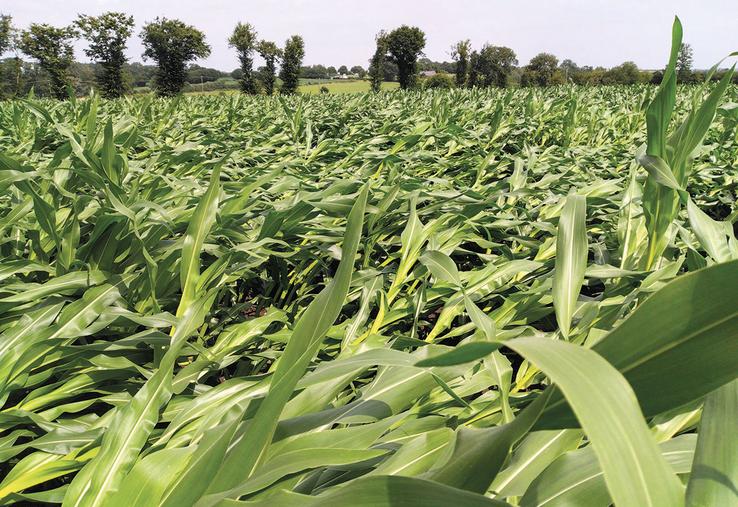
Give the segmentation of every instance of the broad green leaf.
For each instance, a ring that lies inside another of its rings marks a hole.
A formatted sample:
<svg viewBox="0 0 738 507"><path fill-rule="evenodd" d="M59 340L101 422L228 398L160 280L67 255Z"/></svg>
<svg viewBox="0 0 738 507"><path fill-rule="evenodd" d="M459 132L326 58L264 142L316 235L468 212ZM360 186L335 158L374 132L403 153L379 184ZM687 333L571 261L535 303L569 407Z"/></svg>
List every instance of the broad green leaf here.
<svg viewBox="0 0 738 507"><path fill-rule="evenodd" d="M623 376L604 359L595 352L569 343L542 338L528 337L507 341L506 345L522 355L542 369L560 389L579 420L585 433L593 448L604 474L605 481L614 503L618 505L629 505L678 506L683 504L683 490L682 485L661 455L645 421L632 390Z"/></svg>
<svg viewBox="0 0 738 507"><path fill-rule="evenodd" d="M522 496L526 491L531 483L558 457L568 451L574 450L582 440L581 432L577 430L556 430L551 431L534 432L527 435L516 448L512 455L509 463L497 476L489 488L494 493L495 497L502 498L514 496Z"/></svg>
<svg viewBox="0 0 738 507"><path fill-rule="evenodd" d="M686 494L686 504L691 507L730 505L738 504L738 451L734 439L738 425L738 379L733 381L717 389L706 397L699 429L699 434Z"/></svg>
<svg viewBox="0 0 738 507"><path fill-rule="evenodd" d="M154 504L163 494L170 482L176 478L188 462L188 458L192 455L194 448L173 448L163 450L144 457L136 463L121 485L120 489L110 498L105 503L111 507L147 507Z"/></svg>
<svg viewBox="0 0 738 507"><path fill-rule="evenodd" d="M497 350L503 345L501 343L487 342L471 342L466 344L460 345L448 352L434 357L422 360L416 363L415 366L420 367L429 367L452 366L466 363L480 359Z"/></svg>
<svg viewBox="0 0 738 507"><path fill-rule="evenodd" d="M680 276L649 297L623 322L592 348L623 375L632 388L645 415L649 417L694 401L736 377L735 365L738 361L738 312L732 302L738 298L738 261L731 261ZM552 429L578 426L563 398L556 395L536 427ZM711 302L695 306L695 302Z"/></svg>
<svg viewBox="0 0 738 507"><path fill-rule="evenodd" d="M513 445L528 432L540 415L550 397L550 393L544 392L511 422L505 425L479 429L462 427L457 430L452 449L447 459L426 474L425 477L436 482L462 489L480 493L486 492L505 462Z"/></svg>
<svg viewBox="0 0 738 507"><path fill-rule="evenodd" d="M562 210L557 232L556 247L556 258L553 283L553 299L557 322L564 339L570 335L571 319L576 309L576 304L583 281L587 262L588 248L586 230L586 200L583 196L575 195L569 195Z"/></svg>
<svg viewBox="0 0 738 507"><path fill-rule="evenodd" d="M451 283L457 286L461 286L461 279L457 267L451 258L441 252L432 250L428 250L421 255L419 259L422 264L426 266L436 279L442 281Z"/></svg>
<svg viewBox="0 0 738 507"><path fill-rule="evenodd" d="M299 497L302 505L328 507L342 507L346 505L352 505L356 507L374 507L380 505L391 507L447 507L451 505L462 505L466 507L503 507L509 504L487 498L483 496L422 479L407 477L387 475L364 478L354 481L339 489L319 496L314 499L305 496ZM224 503L224 507L228 505L239 505Z"/></svg>
<svg viewBox="0 0 738 507"><path fill-rule="evenodd" d="M691 227L706 252L717 262L726 262L738 258L738 245L732 229L732 224L723 222L718 222L712 219L706 214L690 199L687 203L687 211Z"/></svg>
<svg viewBox="0 0 738 507"><path fill-rule="evenodd" d="M357 449L325 448L316 448L314 449L302 449L281 454L266 462L255 470L253 476L238 486L224 493L219 493L212 498L207 496L203 497L197 504L203 507L217 505L217 501L224 496L235 498L253 493L267 487L283 477L302 471L324 466L342 466L374 459L386 454L388 450L376 449L361 450ZM170 505L183 505L173 503Z"/></svg>
<svg viewBox="0 0 738 507"><path fill-rule="evenodd" d="M204 242L215 220L218 207L220 188L220 164L217 164L213 169L208 190L201 198L190 221L183 240L180 274L180 281L182 293L176 316L181 316L196 297L196 287L200 274L200 257Z"/></svg>
<svg viewBox="0 0 738 507"><path fill-rule="evenodd" d="M519 502L522 507L607 507L613 504L608 492L603 473L592 445L588 445L577 450L566 453L555 461L534 480ZM676 474L685 474L690 471L696 442L696 436L688 434L676 437L659 445L659 450Z"/></svg>

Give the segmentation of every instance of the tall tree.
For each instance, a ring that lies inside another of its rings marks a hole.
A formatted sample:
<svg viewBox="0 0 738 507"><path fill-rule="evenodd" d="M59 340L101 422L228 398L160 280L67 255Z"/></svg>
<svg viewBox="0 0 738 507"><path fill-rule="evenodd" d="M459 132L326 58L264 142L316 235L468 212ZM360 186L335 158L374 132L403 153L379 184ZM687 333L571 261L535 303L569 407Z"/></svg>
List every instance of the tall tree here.
<svg viewBox="0 0 738 507"><path fill-rule="evenodd" d="M161 96L171 96L181 93L186 83L187 71L187 64L195 59L207 57L210 53L210 46L206 43L204 34L199 30L176 19L156 18L154 22L147 23L143 28L141 36L145 50L143 54L144 59L151 59L156 61L158 67L154 83L157 94Z"/></svg>
<svg viewBox="0 0 738 507"><path fill-rule="evenodd" d="M356 65L358 66L355 66L351 67L350 71L352 75L356 75L360 78L362 78L366 75L366 71L363 67Z"/></svg>
<svg viewBox="0 0 738 507"><path fill-rule="evenodd" d="M693 51L690 45L682 42L678 55L676 67L677 69L677 78L679 82L686 83L691 83L693 80L692 64L693 66Z"/></svg>
<svg viewBox="0 0 738 507"><path fill-rule="evenodd" d="M241 72L240 79L240 84L242 92L248 94L256 94L258 89L253 69L253 55L257 48L258 41L257 39L258 35L253 26L248 23L244 24L240 22L236 25L233 33L228 40L229 46L235 48L238 54Z"/></svg>
<svg viewBox="0 0 738 507"><path fill-rule="evenodd" d="M13 97L20 95L21 87L23 63L20 57L16 53L15 57L7 59L5 62L0 61L0 98ZM12 17L9 15L0 15L0 56L7 51L12 50L17 50L18 44L17 30L12 26Z"/></svg>
<svg viewBox="0 0 738 507"><path fill-rule="evenodd" d="M465 85L468 79L469 67L469 60L471 49L471 42L467 39L458 42L452 47L451 56L455 63L455 80L457 87L461 87Z"/></svg>
<svg viewBox="0 0 738 507"><path fill-rule="evenodd" d="M553 84L553 79L558 67L558 58L552 54L546 53L540 53L531 59L523 74L523 84L527 86L548 86Z"/></svg>
<svg viewBox="0 0 738 507"><path fill-rule="evenodd" d="M371 88L374 93L379 92L381 88L381 84L384 77L387 49L387 33L381 30L376 37L376 47L375 52L370 61L369 72Z"/></svg>
<svg viewBox="0 0 738 507"><path fill-rule="evenodd" d="M265 62L265 65L260 77L262 82L263 87L267 95L272 95L274 92L276 80L276 66L282 54L282 52L274 42L268 41L260 41L257 47L257 51Z"/></svg>
<svg viewBox="0 0 738 507"><path fill-rule="evenodd" d="M126 90L125 82L123 76L123 66L128 62L125 53L127 42L133 31L134 21L132 16L117 12L108 12L98 16L79 15L75 24L84 38L88 40L89 45L85 50L85 54L100 65L101 70L97 76L97 83L102 95L107 98L116 98L122 96Z"/></svg>
<svg viewBox="0 0 738 507"><path fill-rule="evenodd" d="M475 85L480 86L487 86L506 87L508 79L518 62L515 52L510 48L502 46L495 46L486 44L478 54L474 62Z"/></svg>
<svg viewBox="0 0 738 507"><path fill-rule="evenodd" d="M0 14L0 56L6 51L10 48L12 40L13 29L12 24L12 17L9 15Z"/></svg>
<svg viewBox="0 0 738 507"><path fill-rule="evenodd" d="M479 63L480 56L479 51L473 50L469 57L469 71L467 79L466 84L468 88L473 88L482 84L481 81L482 78L480 74L480 61Z"/></svg>
<svg viewBox="0 0 738 507"><path fill-rule="evenodd" d="M282 83L281 94L292 94L296 93L299 85L300 70L305 53L304 42L301 36L294 35L285 42L280 77Z"/></svg>
<svg viewBox="0 0 738 507"><path fill-rule="evenodd" d="M417 61L425 46L426 41L424 32L420 28L404 25L390 32L387 38L387 47L391 58L398 67L398 80L402 89L407 89L412 87L416 84L417 78Z"/></svg>
<svg viewBox="0 0 738 507"><path fill-rule="evenodd" d="M75 29L68 27L59 28L44 24L34 24L30 25L29 29L22 32L20 38L19 47L21 51L30 57L37 60L42 68L48 75L50 79L50 90L52 95L60 100L68 96L67 88L70 84L69 75L69 68L73 61L73 52L72 41L76 35Z"/></svg>
<svg viewBox="0 0 738 507"><path fill-rule="evenodd" d="M346 75L349 73L349 69L348 68L346 65L341 65L337 70L338 74L341 74Z"/></svg>

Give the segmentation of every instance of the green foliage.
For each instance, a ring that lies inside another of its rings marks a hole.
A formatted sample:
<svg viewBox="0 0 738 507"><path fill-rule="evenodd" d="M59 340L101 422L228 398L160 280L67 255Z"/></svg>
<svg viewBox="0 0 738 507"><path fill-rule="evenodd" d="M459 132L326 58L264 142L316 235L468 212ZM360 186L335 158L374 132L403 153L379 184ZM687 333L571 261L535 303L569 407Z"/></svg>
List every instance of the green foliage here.
<svg viewBox="0 0 738 507"><path fill-rule="evenodd" d="M375 52L371 59L368 73L372 91L376 93L380 91L381 84L384 78L384 71L386 64L386 57L388 49L387 45L388 41L386 32L382 31L376 36L376 47Z"/></svg>
<svg viewBox="0 0 738 507"><path fill-rule="evenodd" d="M469 71L469 62L471 47L471 42L467 39L457 42L451 49L451 57L456 62L455 75L455 82L457 87L463 87L467 82Z"/></svg>
<svg viewBox="0 0 738 507"><path fill-rule="evenodd" d="M75 30L70 27L59 28L44 24L34 24L30 25L29 29L21 32L19 43L19 49L28 56L38 61L43 70L49 75L52 95L60 100L67 97L70 84L68 69L73 64L73 52L72 41L76 36Z"/></svg>
<svg viewBox="0 0 738 507"><path fill-rule="evenodd" d="M114 12L108 12L98 16L79 15L75 22L75 26L84 38L88 40L89 45L85 50L85 54L100 65L101 69L98 76L98 86L103 97L110 98L119 98L125 93L126 89L123 73L123 66L128 62L124 52L128 39L132 34L134 23L133 17L122 13Z"/></svg>
<svg viewBox="0 0 738 507"><path fill-rule="evenodd" d="M386 44L387 50L391 59L398 67L398 80L402 89L412 88L416 84L417 78L417 59L421 55L426 43L425 34L420 28L403 25L386 35Z"/></svg>
<svg viewBox="0 0 738 507"><path fill-rule="evenodd" d="M362 66L355 66L351 67L350 72L352 74L362 79L366 76L367 72Z"/></svg>
<svg viewBox="0 0 738 507"><path fill-rule="evenodd" d="M481 86L485 87L494 86L502 88L506 87L510 76L515 67L518 63L516 55L512 49L501 46L494 46L485 44L481 50L475 54L472 65L471 76L469 80L469 86Z"/></svg>
<svg viewBox="0 0 738 507"><path fill-rule="evenodd" d="M523 86L549 86L554 84L554 78L558 65L558 58L552 54L546 53L539 53L530 60L529 64L525 67L522 80Z"/></svg>
<svg viewBox="0 0 738 507"><path fill-rule="evenodd" d="M685 43L682 43L679 50L676 67L678 81L684 83L694 83L694 76L692 71L693 61L693 51L690 45Z"/></svg>
<svg viewBox="0 0 738 507"><path fill-rule="evenodd" d="M242 92L248 94L256 94L258 90L253 68L253 55L257 48L258 40L258 34L252 25L248 23L244 24L239 21L228 41L230 47L236 48L240 65L241 74L239 78Z"/></svg>
<svg viewBox="0 0 738 507"><path fill-rule="evenodd" d="M449 89L455 86L454 78L447 74L436 74L423 80L423 87L427 89Z"/></svg>
<svg viewBox="0 0 738 507"><path fill-rule="evenodd" d="M282 56L282 52L274 42L268 41L260 41L257 47L258 52L265 62L265 66L260 73L259 77L266 94L270 96L274 93L276 81L276 67L278 62Z"/></svg>
<svg viewBox="0 0 738 507"><path fill-rule="evenodd" d="M279 76L282 82L282 86L280 92L287 95L296 93L299 85L300 70L305 53L304 42L301 36L295 35L286 40L284 49L281 68Z"/></svg>
<svg viewBox="0 0 738 507"><path fill-rule="evenodd" d="M729 85L734 71L732 67L707 94L703 86L698 89L692 102L692 108L670 135L669 134L677 98L677 70L678 56L682 46L682 27L678 17L673 24L671 55L661 85L647 109L647 140L646 153L639 156L638 160L649 174L644 186L643 201L645 223L648 234L648 253L642 264L649 269L659 265L674 233L673 223L683 204L689 205L690 200L686 190L692 170L692 159L695 151L701 144L716 114L718 105ZM692 224L701 237L722 242L735 242L731 230L727 236L723 233L714 234L722 228L717 224L711 224L699 213L691 212L690 220L699 222ZM715 252L718 246L713 244L710 249Z"/></svg>
<svg viewBox="0 0 738 507"><path fill-rule="evenodd" d="M0 60L0 99L5 98L17 97L23 94L28 84L27 79L31 73L27 63L26 65L19 57L14 57ZM26 68L26 72L24 72L24 65Z"/></svg>
<svg viewBox="0 0 738 507"><path fill-rule="evenodd" d="M11 48L13 34L12 17L9 15L0 14L0 55L1 55Z"/></svg>
<svg viewBox="0 0 738 507"><path fill-rule="evenodd" d="M195 59L207 57L210 53L210 46L206 43L204 34L195 28L175 19L158 18L144 26L141 35L144 48L144 58L154 60L158 66L154 84L157 94L161 96L173 96L181 93L185 85L187 74L187 64Z"/></svg>
<svg viewBox="0 0 738 507"><path fill-rule="evenodd" d="M19 96L21 92L23 79L23 63L20 58L16 56L15 58L0 60L0 99ZM16 49L17 43L17 32L12 24L12 16L0 14L0 55L11 49Z"/></svg>
<svg viewBox="0 0 738 507"><path fill-rule="evenodd" d="M602 79L602 84L619 84L630 85L642 82L642 75L635 63L629 61L612 68L605 73Z"/></svg>

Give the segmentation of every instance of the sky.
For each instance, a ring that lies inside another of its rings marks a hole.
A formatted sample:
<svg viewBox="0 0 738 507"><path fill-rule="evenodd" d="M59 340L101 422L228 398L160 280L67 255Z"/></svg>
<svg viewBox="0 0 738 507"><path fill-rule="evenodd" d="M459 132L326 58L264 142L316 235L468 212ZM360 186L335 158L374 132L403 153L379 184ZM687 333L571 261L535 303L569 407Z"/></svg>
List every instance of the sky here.
<svg viewBox="0 0 738 507"><path fill-rule="evenodd" d="M121 11L134 15L137 30L129 43L128 54L132 61L141 61L142 46L138 37L142 25L158 16L180 19L202 30L212 48L211 56L196 63L230 72L239 65L236 56L226 41L237 21L254 24L261 38L282 43L292 34L302 34L306 47L305 65L366 65L374 49L374 37L378 31L408 24L420 27L426 34L425 56L435 61L450 60L450 46L460 39L470 39L475 49L486 43L511 47L517 53L520 64L524 65L537 53L546 51L583 65L611 67L630 60L643 69L662 68L668 58L672 18L678 14L684 26L684 40L694 48L694 68L708 68L738 47L738 0L364 0L0 0L0 13L13 15L15 27L24 28L34 21L61 26L68 24L80 13L93 15L108 11ZM75 45L77 60L87 61L82 51L84 42Z"/></svg>

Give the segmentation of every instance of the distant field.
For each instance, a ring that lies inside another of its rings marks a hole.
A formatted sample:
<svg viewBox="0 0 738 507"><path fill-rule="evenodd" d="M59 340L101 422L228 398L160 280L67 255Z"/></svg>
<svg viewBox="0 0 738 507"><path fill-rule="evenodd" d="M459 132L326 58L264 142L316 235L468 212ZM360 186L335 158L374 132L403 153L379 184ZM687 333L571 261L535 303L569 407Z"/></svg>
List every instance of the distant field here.
<svg viewBox="0 0 738 507"><path fill-rule="evenodd" d="M330 79L318 78L300 78L299 81L300 86L308 85L312 84L316 84L329 83L333 81Z"/></svg>
<svg viewBox="0 0 738 507"><path fill-rule="evenodd" d="M369 81L363 80L335 80L329 82L316 84L302 85L299 88L300 93L311 94L320 93L320 89L324 86L328 89L330 93L355 93L366 92L370 90L370 85ZM399 84L395 82L386 82L382 83L382 90L394 89L398 88Z"/></svg>
<svg viewBox="0 0 738 507"><path fill-rule="evenodd" d="M370 85L369 81L363 80L314 80L318 82L309 82L306 84L301 84L298 89L300 93L307 94L316 94L320 93L320 88L324 86L328 89L330 93L344 94L359 93L370 91ZM185 92L189 95L207 95L228 94L237 93L238 89L222 89L202 92L198 91ZM382 82L382 90L389 90L399 88L399 83L395 82Z"/></svg>

